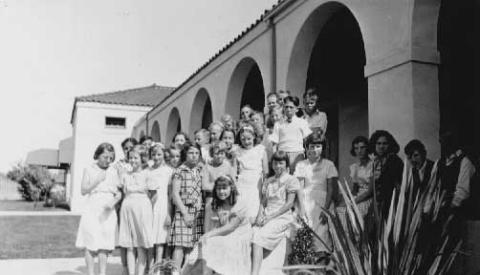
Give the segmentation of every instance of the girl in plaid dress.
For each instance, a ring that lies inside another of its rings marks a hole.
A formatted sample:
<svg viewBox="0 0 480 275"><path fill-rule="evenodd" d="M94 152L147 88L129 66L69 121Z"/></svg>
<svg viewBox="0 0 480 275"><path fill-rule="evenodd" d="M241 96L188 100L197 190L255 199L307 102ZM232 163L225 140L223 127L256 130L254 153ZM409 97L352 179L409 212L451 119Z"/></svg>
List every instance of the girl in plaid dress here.
<svg viewBox="0 0 480 275"><path fill-rule="evenodd" d="M202 169L200 165L201 153L201 148L197 145L188 144L183 147L181 158L183 162L175 171L172 177L172 190L173 200L175 207L174 215L170 232L170 238L169 245L173 247L173 259L178 268L180 269L185 253L189 251L203 234L202 183Z"/></svg>

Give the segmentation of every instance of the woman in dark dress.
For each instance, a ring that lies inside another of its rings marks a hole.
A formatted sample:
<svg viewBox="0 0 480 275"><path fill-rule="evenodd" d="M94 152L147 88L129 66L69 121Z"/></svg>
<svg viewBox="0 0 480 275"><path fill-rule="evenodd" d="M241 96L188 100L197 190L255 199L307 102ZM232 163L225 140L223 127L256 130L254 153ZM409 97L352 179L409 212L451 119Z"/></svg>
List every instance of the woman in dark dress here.
<svg viewBox="0 0 480 275"><path fill-rule="evenodd" d="M388 131L382 130L377 130L372 135L369 141L370 152L373 152L374 160L373 171L377 205L381 215L385 218L388 214L393 192L393 190L401 185L403 168L403 162L397 155L400 148L393 136Z"/></svg>

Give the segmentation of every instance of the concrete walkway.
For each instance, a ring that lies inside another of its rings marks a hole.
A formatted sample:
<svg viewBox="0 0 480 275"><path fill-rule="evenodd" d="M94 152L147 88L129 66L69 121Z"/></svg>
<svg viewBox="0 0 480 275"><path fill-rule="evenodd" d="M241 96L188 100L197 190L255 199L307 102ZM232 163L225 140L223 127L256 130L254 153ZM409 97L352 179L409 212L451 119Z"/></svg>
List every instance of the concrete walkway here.
<svg viewBox="0 0 480 275"><path fill-rule="evenodd" d="M77 216L81 215L81 214L73 212L67 211L0 211L0 216Z"/></svg>
<svg viewBox="0 0 480 275"><path fill-rule="evenodd" d="M80 258L68 258L46 259L24 259L4 260L0 260L0 274L11 275L79 275L86 274L86 267L84 257ZM122 275L122 267L119 257L109 257L108 262L107 275Z"/></svg>

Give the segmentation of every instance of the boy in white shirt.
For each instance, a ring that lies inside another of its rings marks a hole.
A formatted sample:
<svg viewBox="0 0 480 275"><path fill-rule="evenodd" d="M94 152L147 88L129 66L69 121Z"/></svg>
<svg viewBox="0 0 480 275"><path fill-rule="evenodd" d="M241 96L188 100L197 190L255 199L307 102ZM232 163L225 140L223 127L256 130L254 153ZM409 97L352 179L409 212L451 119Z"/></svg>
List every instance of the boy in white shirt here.
<svg viewBox="0 0 480 275"><path fill-rule="evenodd" d="M304 119L300 118L295 115L298 109L299 103L298 97L288 96L284 100L283 109L284 107L285 120L275 124L272 135L270 135L270 140L274 145L275 151L283 151L288 154L290 162L290 173L293 173L297 162L304 159L304 149L303 142L306 137L312 133L307 123Z"/></svg>

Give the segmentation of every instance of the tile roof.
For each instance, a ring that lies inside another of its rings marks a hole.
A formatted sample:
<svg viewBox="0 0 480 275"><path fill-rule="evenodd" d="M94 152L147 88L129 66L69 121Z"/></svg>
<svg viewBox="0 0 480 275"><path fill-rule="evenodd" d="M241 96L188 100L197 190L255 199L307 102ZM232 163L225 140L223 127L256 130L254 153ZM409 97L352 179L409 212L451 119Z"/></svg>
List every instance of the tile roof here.
<svg viewBox="0 0 480 275"><path fill-rule="evenodd" d="M297 0L278 0L276 4L273 5L270 9L264 10L263 14L253 23L228 43L206 62L201 66L192 74L176 88L174 89L157 104L148 113L152 112L155 108L160 105L177 92L183 86L187 83L200 72L218 57L227 50L233 45L246 35L258 25L265 20L266 20L275 14L281 11L286 7L295 2Z"/></svg>
<svg viewBox="0 0 480 275"><path fill-rule="evenodd" d="M159 103L176 88L170 87L165 87L154 84L149 86L125 90L111 92L98 94L95 94L77 97L75 98L75 102L92 102L108 104L130 105L137 106L142 106L151 107L155 106Z"/></svg>

